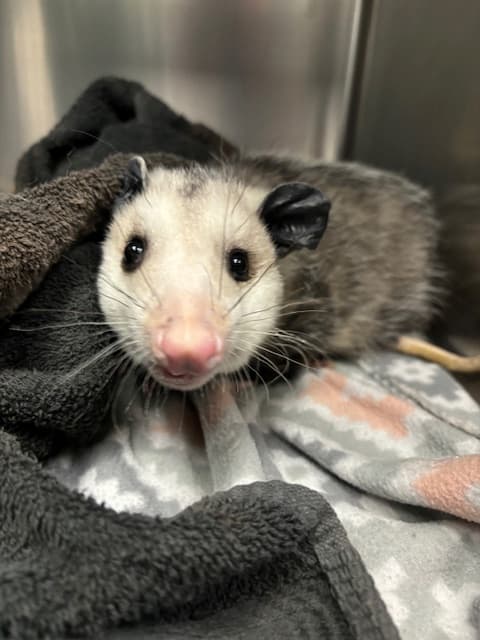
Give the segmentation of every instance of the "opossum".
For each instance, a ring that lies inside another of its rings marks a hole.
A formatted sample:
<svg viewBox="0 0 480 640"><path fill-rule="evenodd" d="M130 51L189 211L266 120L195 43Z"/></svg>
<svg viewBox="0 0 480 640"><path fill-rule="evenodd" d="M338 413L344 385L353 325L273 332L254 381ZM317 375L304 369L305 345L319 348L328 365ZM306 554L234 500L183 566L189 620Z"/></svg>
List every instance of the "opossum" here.
<svg viewBox="0 0 480 640"><path fill-rule="evenodd" d="M148 171L142 157L132 158L103 246L103 255L98 281L99 301L103 314L133 362L147 371L163 387L186 391L200 388L218 376L243 376L270 380L287 375L293 366L326 357L355 358L373 349L396 348L421 353L423 344L408 337L426 329L442 298L442 269L437 256L439 226L430 193L401 176L353 163L309 163L265 156L206 165L175 163Z"/></svg>

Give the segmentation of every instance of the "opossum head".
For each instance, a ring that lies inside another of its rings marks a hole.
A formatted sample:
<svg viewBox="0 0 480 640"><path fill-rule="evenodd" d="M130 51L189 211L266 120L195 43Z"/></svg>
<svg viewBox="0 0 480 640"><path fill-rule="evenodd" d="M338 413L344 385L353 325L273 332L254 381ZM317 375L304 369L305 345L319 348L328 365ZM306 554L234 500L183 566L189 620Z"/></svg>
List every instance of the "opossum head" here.
<svg viewBox="0 0 480 640"><path fill-rule="evenodd" d="M123 194L116 207L103 247L103 257L98 279L99 301L107 321L116 333L124 350L134 362L146 369L160 383L169 388L187 390L198 388L217 375L233 373L245 369L261 344L274 335L283 296L283 284L277 261L291 250L316 247L327 223L329 203L319 191L302 183L282 184L270 192L245 184L232 168L157 168L148 173L143 158L136 157L130 161Z"/></svg>

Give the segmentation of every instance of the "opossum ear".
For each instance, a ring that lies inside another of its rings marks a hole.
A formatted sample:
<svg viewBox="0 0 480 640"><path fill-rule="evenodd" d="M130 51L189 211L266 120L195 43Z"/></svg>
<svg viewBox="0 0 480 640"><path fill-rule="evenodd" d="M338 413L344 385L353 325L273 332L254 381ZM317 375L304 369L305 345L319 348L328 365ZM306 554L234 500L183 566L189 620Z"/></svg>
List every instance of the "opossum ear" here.
<svg viewBox="0 0 480 640"><path fill-rule="evenodd" d="M316 248L327 226L331 203L320 191L313 187L304 183L286 183L275 188L265 199L260 208L260 216L267 228L276 247L277 255L281 257L293 250L305 248L312 249Z"/></svg>
<svg viewBox="0 0 480 640"><path fill-rule="evenodd" d="M141 156L136 156L129 160L123 180L121 193L119 195L120 199L125 200L129 200L144 189L147 181L147 175L148 173L145 161Z"/></svg>

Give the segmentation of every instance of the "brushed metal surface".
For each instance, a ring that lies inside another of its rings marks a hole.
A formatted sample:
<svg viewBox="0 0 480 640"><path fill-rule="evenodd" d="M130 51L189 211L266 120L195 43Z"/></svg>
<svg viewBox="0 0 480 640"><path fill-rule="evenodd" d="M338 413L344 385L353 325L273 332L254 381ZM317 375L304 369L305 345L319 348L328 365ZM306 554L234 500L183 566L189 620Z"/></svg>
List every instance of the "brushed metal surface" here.
<svg viewBox="0 0 480 640"><path fill-rule="evenodd" d="M480 4L477 0L429 0L415 1L382 0L374 3L373 14L364 68L360 102L358 106L352 156L356 159L403 172L427 185L440 189L448 188L452 184L480 181Z"/></svg>
<svg viewBox="0 0 480 640"><path fill-rule="evenodd" d="M0 188L11 189L15 164L21 151L47 132L86 86L97 77L111 74L137 80L189 117L207 123L245 148L287 150L304 154L336 158L342 145L348 109L361 0L0 0L0 127L2 147L0 158Z"/></svg>

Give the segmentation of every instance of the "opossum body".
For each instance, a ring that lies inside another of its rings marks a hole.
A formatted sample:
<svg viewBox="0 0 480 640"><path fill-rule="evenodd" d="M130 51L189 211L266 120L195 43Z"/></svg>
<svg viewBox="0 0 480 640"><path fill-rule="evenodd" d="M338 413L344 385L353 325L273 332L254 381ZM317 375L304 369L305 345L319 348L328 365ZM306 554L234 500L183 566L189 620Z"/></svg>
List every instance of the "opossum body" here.
<svg viewBox="0 0 480 640"><path fill-rule="evenodd" d="M438 268L436 264L437 224L429 194L405 179L392 174L349 163L311 165L264 157L240 160L228 165L184 165L159 167L148 172L142 158L133 159L103 247L103 258L98 283L100 304L106 318L133 361L150 372L158 382L170 388L186 390L199 388L215 376L262 371L283 376L289 364L322 356L356 356L373 348L394 346L400 335L421 331L431 319L437 295Z"/></svg>

